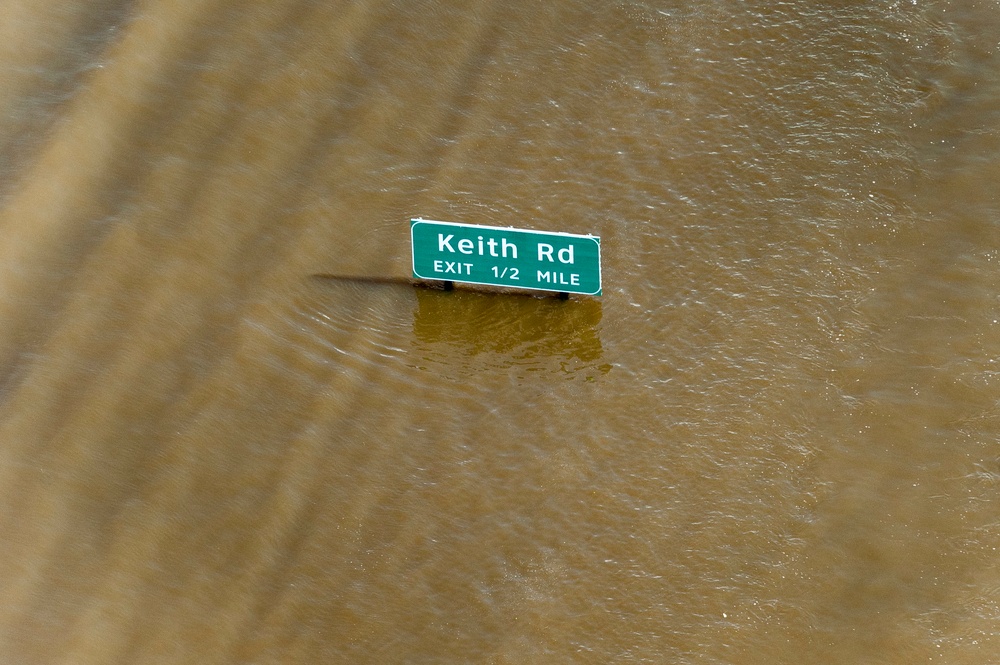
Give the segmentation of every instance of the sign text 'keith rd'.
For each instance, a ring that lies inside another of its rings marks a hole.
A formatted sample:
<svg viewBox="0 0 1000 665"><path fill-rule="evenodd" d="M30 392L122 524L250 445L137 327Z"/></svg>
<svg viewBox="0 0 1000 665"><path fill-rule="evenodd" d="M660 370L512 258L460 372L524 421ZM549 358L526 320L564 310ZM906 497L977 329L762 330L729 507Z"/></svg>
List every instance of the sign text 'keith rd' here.
<svg viewBox="0 0 1000 665"><path fill-rule="evenodd" d="M595 295L601 295L600 240L597 236L531 231L500 227L472 225L419 219L412 219L411 230L413 277L421 279L440 280L526 289Z"/></svg>

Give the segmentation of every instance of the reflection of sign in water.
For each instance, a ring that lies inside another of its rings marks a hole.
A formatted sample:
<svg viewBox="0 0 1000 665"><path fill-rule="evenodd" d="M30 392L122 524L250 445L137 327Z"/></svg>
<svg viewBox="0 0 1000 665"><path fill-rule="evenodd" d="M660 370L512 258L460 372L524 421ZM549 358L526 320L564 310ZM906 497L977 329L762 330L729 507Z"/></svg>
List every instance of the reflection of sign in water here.
<svg viewBox="0 0 1000 665"><path fill-rule="evenodd" d="M550 300L530 298L499 299L471 291L447 294L436 290L416 289L418 304L413 327L416 338L428 350L440 344L444 355L456 362L455 350L472 362L472 355L490 366L520 367L527 371L536 371L548 368L561 373L580 374L588 378L609 372L611 366L601 362L603 351L598 331L602 315L601 302L585 299L558 304Z"/></svg>
<svg viewBox="0 0 1000 665"><path fill-rule="evenodd" d="M592 295L601 295L600 239L596 236L543 232L414 219L411 223L412 261L413 278L441 280L485 285Z"/></svg>

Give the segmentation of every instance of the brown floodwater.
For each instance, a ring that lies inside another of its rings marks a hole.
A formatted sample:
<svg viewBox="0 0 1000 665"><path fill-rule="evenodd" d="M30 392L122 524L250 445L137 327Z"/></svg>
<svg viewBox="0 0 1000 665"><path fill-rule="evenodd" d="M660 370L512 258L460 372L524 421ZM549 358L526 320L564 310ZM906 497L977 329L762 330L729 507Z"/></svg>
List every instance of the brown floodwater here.
<svg viewBox="0 0 1000 665"><path fill-rule="evenodd" d="M233 2L225 0L11 0L0 26L0 662L16 664L179 663L844 663L992 663L1000 652L1000 10L996 0L815 1L399 0ZM418 217L602 236L604 297L547 298L410 286L409 218Z"/></svg>

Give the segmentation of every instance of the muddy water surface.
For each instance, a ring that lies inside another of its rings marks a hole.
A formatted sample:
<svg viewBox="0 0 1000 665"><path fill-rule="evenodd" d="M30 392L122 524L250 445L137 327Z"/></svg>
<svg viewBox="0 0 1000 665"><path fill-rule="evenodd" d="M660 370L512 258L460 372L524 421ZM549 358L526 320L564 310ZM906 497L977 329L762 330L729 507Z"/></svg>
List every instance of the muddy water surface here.
<svg viewBox="0 0 1000 665"><path fill-rule="evenodd" d="M1000 472L1000 200L1000 5L985 1L776 2L400 1L234 3L226 0L15 2L4 12L0 57L0 660L13 663L989 663L1000 651L1000 521L996 496ZM604 256L604 297L571 300L415 289L392 280L409 277L409 217L600 234Z"/></svg>

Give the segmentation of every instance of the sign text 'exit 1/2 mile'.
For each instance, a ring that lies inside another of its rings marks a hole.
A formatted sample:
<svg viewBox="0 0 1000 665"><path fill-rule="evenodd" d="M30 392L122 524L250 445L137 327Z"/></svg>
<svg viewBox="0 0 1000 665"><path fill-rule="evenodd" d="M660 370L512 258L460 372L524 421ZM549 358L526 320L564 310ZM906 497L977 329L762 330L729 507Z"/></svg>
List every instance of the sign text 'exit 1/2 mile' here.
<svg viewBox="0 0 1000 665"><path fill-rule="evenodd" d="M418 219L411 219L411 231L413 278L450 281L485 285L592 295L601 295L600 238L590 235L544 232Z"/></svg>

